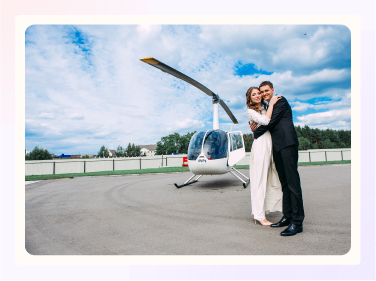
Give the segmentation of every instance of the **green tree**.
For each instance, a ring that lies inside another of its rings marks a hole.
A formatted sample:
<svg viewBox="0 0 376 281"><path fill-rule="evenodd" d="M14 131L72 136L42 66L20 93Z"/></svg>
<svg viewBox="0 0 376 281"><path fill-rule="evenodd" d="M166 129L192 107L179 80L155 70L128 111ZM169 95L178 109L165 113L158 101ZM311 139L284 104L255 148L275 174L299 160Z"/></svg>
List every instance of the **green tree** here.
<svg viewBox="0 0 376 281"><path fill-rule="evenodd" d="M188 149L190 141L192 137L196 132L196 131L192 132L188 132L186 135L182 135L180 138L179 143L180 143L179 148L180 148L178 152L179 153L186 154L188 153Z"/></svg>
<svg viewBox="0 0 376 281"><path fill-rule="evenodd" d="M141 152L141 150L140 146L135 146L134 142L133 144L129 143L126 150L125 151L125 155L128 157L136 157L140 156Z"/></svg>
<svg viewBox="0 0 376 281"><path fill-rule="evenodd" d="M311 138L311 128L309 128L306 124L302 129L302 136L307 139L310 140Z"/></svg>
<svg viewBox="0 0 376 281"><path fill-rule="evenodd" d="M316 128L311 131L311 138L310 140L312 144L312 147L317 147L318 149L321 145L322 141L322 134L321 130L320 130Z"/></svg>
<svg viewBox="0 0 376 281"><path fill-rule="evenodd" d="M124 149L120 144L117 148L116 155L117 157L121 157L125 156L125 151Z"/></svg>
<svg viewBox="0 0 376 281"><path fill-rule="evenodd" d="M295 125L295 130L298 138L302 136L302 130L300 126L300 125L296 126Z"/></svg>
<svg viewBox="0 0 376 281"><path fill-rule="evenodd" d="M141 154L141 147L139 146L134 146L133 150L134 152L135 157L142 155Z"/></svg>
<svg viewBox="0 0 376 281"><path fill-rule="evenodd" d="M31 152L25 155L25 160L48 160L53 158L51 153L46 149L40 148L37 145Z"/></svg>
<svg viewBox="0 0 376 281"><path fill-rule="evenodd" d="M317 149L317 148L321 149L328 148L351 148L351 130L339 130L327 129L323 130L317 129L311 129L306 125L302 128L299 126L295 126L295 130L298 138L303 137L309 140L311 145L310 147L313 149ZM327 141L324 146L324 140Z"/></svg>
<svg viewBox="0 0 376 281"><path fill-rule="evenodd" d="M161 139L162 140L157 142L156 154L161 155L166 155L174 153L179 153L181 146L180 138L181 138L179 133L174 133L167 136L161 138Z"/></svg>
<svg viewBox="0 0 376 281"><path fill-rule="evenodd" d="M348 148L348 147L345 143L341 142L340 145L339 149L340 148Z"/></svg>
<svg viewBox="0 0 376 281"><path fill-rule="evenodd" d="M85 159L90 158L89 155L82 155L81 159L82 158Z"/></svg>
<svg viewBox="0 0 376 281"><path fill-rule="evenodd" d="M132 150L131 145L130 142L125 150L125 156L129 157L133 157L131 156L132 152Z"/></svg>
<svg viewBox="0 0 376 281"><path fill-rule="evenodd" d="M328 129L326 130L327 136L330 140L332 147L332 148L336 148L340 147L341 140L340 142L340 140L338 131L330 129Z"/></svg>
<svg viewBox="0 0 376 281"><path fill-rule="evenodd" d="M333 148L333 145L329 138L327 139L323 142L323 149L326 149Z"/></svg>
<svg viewBox="0 0 376 281"><path fill-rule="evenodd" d="M166 155L174 153L184 153L184 154L188 153L188 149L190 141L192 137L196 132L196 131L192 132L188 132L188 133L184 135L180 135L179 133L174 133L167 136L161 138L161 140L157 142L156 155Z"/></svg>
<svg viewBox="0 0 376 281"><path fill-rule="evenodd" d="M310 142L307 138L303 137L300 137L299 139L298 137L299 145L298 149L301 150L306 150L310 148L311 147L311 143Z"/></svg>
<svg viewBox="0 0 376 281"><path fill-rule="evenodd" d="M102 145L97 155L98 157L102 157L104 156L105 158L109 157L109 152L107 148L103 145Z"/></svg>
<svg viewBox="0 0 376 281"><path fill-rule="evenodd" d="M346 148L350 148L351 146L351 131L339 130L338 132L341 143L341 147L342 147L342 143L344 143Z"/></svg>

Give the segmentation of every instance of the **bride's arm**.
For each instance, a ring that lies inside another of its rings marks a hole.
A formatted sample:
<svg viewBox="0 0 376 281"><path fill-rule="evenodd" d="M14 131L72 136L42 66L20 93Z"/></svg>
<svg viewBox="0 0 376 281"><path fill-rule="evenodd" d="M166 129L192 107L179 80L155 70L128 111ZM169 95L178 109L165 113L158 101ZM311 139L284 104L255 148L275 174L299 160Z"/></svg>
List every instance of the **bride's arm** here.
<svg viewBox="0 0 376 281"><path fill-rule="evenodd" d="M256 111L252 109L248 109L247 111L247 115L249 120L261 125L268 125L270 121L270 118L265 115L263 115Z"/></svg>
<svg viewBox="0 0 376 281"><path fill-rule="evenodd" d="M281 98L281 101L277 103L276 102L275 108L273 111L272 117L268 125L266 126L261 126L257 128L254 132L254 138L256 139L259 137L271 128L275 127L278 122L280 121L287 109L287 104L288 104L285 98Z"/></svg>
<svg viewBox="0 0 376 281"><path fill-rule="evenodd" d="M268 110L266 112L265 116L267 116L270 120L272 115L272 114L274 106L274 105L281 97L280 95L276 95L272 100L269 105Z"/></svg>

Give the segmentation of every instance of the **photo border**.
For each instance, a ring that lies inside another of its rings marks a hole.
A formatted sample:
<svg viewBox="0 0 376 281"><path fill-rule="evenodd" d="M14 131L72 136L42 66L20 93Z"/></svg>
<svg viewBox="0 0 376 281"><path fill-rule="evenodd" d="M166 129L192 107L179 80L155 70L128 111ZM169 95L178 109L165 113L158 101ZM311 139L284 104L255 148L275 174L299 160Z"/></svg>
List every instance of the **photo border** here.
<svg viewBox="0 0 376 281"><path fill-rule="evenodd" d="M272 20L263 16L146 16L52 16L17 16L16 21L16 260L18 264L41 265L55 265L60 264L71 265L75 264L88 265L98 264L115 265L183 265L187 264L194 265L268 265L272 264L285 265L355 265L360 263L360 224L361 220L360 213L360 187L360 174L360 99L351 99L351 119L352 129L351 139L352 145L351 160L351 249L346 255L309 255L289 256L286 260L284 255L213 255L206 256L197 255L193 256L145 255L95 256L89 255L65 256L59 255L37 256L30 255L25 249L25 186L24 182L25 176L24 158L25 136L25 31L30 25L41 24L48 25L52 24L61 25L118 25L151 24L174 25L178 24L197 25L210 24L223 25L345 25L351 30L351 93L360 93L360 18L356 16L273 16Z"/></svg>

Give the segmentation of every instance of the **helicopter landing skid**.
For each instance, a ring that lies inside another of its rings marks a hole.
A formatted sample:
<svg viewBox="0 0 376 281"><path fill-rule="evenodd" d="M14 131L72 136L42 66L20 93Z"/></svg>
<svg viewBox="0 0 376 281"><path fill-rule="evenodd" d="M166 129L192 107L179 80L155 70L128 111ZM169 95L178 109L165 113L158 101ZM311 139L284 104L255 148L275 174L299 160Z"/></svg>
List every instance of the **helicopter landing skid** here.
<svg viewBox="0 0 376 281"><path fill-rule="evenodd" d="M174 185L178 188L180 188L187 185L197 182L200 177L202 177L202 175L200 175L195 179L193 181L189 181L197 175L193 174L194 175L190 177L184 184L180 185L177 185L175 182Z"/></svg>
<svg viewBox="0 0 376 281"><path fill-rule="evenodd" d="M243 174L239 171L233 167L231 167L231 170L229 172L239 179L239 180L243 182L243 185L245 189L249 184L250 182L250 179L248 178ZM233 172L234 171L241 175L246 179L248 180L246 181L245 181Z"/></svg>

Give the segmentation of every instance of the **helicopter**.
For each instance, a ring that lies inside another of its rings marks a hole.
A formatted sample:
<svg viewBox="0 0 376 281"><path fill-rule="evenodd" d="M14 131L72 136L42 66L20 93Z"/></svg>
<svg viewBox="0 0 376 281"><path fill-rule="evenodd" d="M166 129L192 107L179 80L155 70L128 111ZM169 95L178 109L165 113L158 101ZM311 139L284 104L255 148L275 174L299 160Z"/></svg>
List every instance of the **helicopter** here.
<svg viewBox="0 0 376 281"><path fill-rule="evenodd" d="M193 175L187 181L180 185L173 183L178 188L197 182L203 175L211 175L224 174L228 172L232 174L242 182L245 189L249 185L250 179L233 167L238 162L245 157L245 147L242 133L239 131L229 132L219 129L218 104L220 104L235 125L238 121L224 102L219 96L203 85L193 79L156 59L152 57L148 57L140 60L160 70L176 77L196 87L212 98L213 108L213 129L196 132L191 139L188 148L188 166Z"/></svg>

